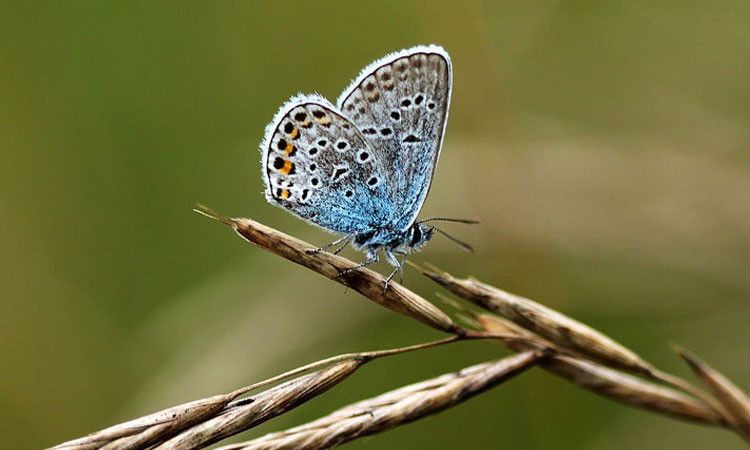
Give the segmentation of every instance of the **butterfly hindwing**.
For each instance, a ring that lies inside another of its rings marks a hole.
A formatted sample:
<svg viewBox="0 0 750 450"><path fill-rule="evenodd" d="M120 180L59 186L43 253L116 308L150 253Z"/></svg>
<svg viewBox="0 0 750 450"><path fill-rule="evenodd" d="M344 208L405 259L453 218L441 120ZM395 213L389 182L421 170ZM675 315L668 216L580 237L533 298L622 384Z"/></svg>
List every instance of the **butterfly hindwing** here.
<svg viewBox="0 0 750 450"><path fill-rule="evenodd" d="M368 66L339 99L338 104L341 110L362 132L386 168L392 187L393 201L397 206L389 225L396 229L405 229L413 223L423 204L430 186L442 143L449 107L452 79L451 59L441 47L427 46L409 49L386 57Z"/></svg>
<svg viewBox="0 0 750 450"><path fill-rule="evenodd" d="M382 166L369 144L354 125L323 98L316 96L297 96L285 104L268 127L261 149L266 198L271 202L288 210L301 218L328 229L347 234L362 233L385 221L394 214L393 196Z"/></svg>

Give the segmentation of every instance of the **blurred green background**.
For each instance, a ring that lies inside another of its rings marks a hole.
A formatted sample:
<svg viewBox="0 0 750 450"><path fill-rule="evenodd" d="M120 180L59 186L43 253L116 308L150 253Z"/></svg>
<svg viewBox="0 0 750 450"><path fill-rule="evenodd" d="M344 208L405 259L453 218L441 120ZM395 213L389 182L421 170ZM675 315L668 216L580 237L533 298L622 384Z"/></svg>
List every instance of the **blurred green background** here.
<svg viewBox="0 0 750 450"><path fill-rule="evenodd" d="M715 2L591 2L587 1L485 2L1 2L0 21L0 447L38 449L159 408L234 388L332 354L413 344L440 336L435 331L364 301L356 294L238 240L226 229L190 211L196 200L232 215L248 216L320 245L332 238L263 201L257 146L265 126L282 102L295 93L317 91L333 100L363 66L386 53L417 44L441 43L453 57L455 80L451 115L441 162L423 214L480 218L480 226L446 225L446 229L479 247L473 256L439 237L412 260L433 263L458 275L470 275L543 302L603 330L667 370L690 376L668 346L675 341L693 350L750 390L750 276L750 2L724 0ZM348 448L390 449L435 448L587 449L740 449L744 444L729 432L676 421L608 402L536 369L455 409L385 434L349 444ZM247 438L310 420L349 402L507 353L498 347L477 341L379 361L303 407L242 436ZM405 284L433 300L440 290L409 268Z"/></svg>

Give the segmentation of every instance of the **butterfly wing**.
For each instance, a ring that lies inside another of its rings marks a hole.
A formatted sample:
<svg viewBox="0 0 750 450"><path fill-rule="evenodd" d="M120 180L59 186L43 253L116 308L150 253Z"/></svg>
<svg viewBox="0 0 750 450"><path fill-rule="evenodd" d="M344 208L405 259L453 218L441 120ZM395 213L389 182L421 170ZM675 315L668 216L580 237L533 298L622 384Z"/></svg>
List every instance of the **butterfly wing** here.
<svg viewBox="0 0 750 450"><path fill-rule="evenodd" d="M390 223L393 228L403 230L413 224L427 196L438 159L447 121L452 83L452 71L450 57L440 46L419 46L384 57L367 67L338 100L339 108L362 132L386 168L392 189L393 201L397 206Z"/></svg>
<svg viewBox="0 0 750 450"><path fill-rule="evenodd" d="M395 208L382 164L374 156L372 149L359 130L333 106L320 96L296 96L285 104L268 127L261 147L263 176L267 200L310 222L336 232L351 234L367 231L391 218Z"/></svg>

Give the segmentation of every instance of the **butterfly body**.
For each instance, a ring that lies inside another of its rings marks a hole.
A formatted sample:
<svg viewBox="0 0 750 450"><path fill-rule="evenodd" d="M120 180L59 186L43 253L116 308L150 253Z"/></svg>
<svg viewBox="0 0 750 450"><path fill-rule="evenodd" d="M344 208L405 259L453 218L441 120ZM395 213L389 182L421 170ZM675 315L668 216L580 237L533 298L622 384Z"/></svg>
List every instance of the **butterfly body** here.
<svg viewBox="0 0 750 450"><path fill-rule="evenodd" d="M366 251L370 255L374 254L381 250L392 255L404 255L419 250L431 239L433 231L433 227L418 223L416 223L406 230L402 230L379 228L374 228L366 232L355 235L352 241L353 246L358 249Z"/></svg>
<svg viewBox="0 0 750 450"><path fill-rule="evenodd" d="M419 46L389 55L367 66L339 98L336 107L319 95L297 95L284 104L268 126L261 148L263 176L267 201L311 223L343 235L336 243L351 244L369 256L362 266L376 262L381 251L390 263L400 269L401 265L397 257L420 249L432 237L433 227L417 221L417 216L426 198L441 148L449 107L452 79L451 59L440 46Z"/></svg>

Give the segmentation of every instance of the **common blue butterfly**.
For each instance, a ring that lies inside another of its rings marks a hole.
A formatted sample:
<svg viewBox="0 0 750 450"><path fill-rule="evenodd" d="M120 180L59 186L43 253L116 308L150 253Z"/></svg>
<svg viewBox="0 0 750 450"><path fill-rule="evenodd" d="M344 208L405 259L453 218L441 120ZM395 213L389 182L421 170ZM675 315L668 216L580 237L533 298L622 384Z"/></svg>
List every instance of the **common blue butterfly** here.
<svg viewBox="0 0 750 450"><path fill-rule="evenodd" d="M449 109L452 80L451 58L442 47L431 45L413 47L386 56L368 65L341 95L335 106L319 95L296 95L283 105L268 126L261 146L263 178L267 200L307 221L345 236L317 251L342 244L337 252L350 243L367 254L367 259L357 267L363 267L378 261L381 251L394 268L386 283L400 270L406 255L423 247L438 229L416 220L428 193L441 148Z"/></svg>

